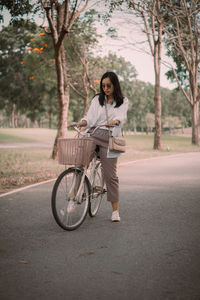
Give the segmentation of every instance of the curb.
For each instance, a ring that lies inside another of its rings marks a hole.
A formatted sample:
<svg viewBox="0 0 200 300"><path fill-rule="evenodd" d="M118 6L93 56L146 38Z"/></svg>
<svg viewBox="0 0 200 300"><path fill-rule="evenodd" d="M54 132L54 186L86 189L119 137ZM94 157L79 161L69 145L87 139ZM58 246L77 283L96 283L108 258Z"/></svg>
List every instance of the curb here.
<svg viewBox="0 0 200 300"><path fill-rule="evenodd" d="M0 195L0 198L5 196L10 195L14 193L22 191L32 187L35 187L49 182L54 181L57 179L55 178L56 179L52 179L45 181L44 181L37 183L26 186L21 188L15 189L11 191Z"/></svg>

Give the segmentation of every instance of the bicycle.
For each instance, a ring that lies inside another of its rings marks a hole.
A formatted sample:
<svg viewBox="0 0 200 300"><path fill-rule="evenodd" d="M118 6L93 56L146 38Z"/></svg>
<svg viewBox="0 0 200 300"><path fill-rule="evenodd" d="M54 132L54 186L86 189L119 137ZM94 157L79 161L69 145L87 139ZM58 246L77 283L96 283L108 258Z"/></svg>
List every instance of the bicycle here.
<svg viewBox="0 0 200 300"><path fill-rule="evenodd" d="M72 140L72 144L77 140L77 144L71 152L71 158L75 163L73 167L70 167L62 172L58 177L53 187L51 201L52 212L56 222L62 229L70 231L78 228L84 221L88 213L90 217L96 216L100 206L103 197L106 193L106 189L104 187L104 178L100 161L99 160L97 148L91 162L90 157L86 157L86 160L79 166L76 157L77 151L79 151L79 156L86 149L82 149L89 141L90 147L93 143L90 137L95 131L98 128L103 126L97 126L92 133L87 132L89 131L81 132L74 123L68 126L74 128L78 133L82 135L83 138L75 139L64 139L64 141L69 142ZM90 163L88 167L89 161Z"/></svg>

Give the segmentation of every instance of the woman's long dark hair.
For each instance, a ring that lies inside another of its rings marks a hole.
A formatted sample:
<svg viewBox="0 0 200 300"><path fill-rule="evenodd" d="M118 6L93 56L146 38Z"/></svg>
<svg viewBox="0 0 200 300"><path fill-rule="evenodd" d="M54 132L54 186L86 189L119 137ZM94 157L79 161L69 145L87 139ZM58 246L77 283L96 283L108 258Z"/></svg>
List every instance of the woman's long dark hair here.
<svg viewBox="0 0 200 300"><path fill-rule="evenodd" d="M100 82L100 86L99 101L100 105L103 106L105 101L105 94L103 90L102 83L103 79L108 78L109 78L112 83L114 87L114 99L116 103L115 107L119 107L123 102L124 97L122 93L118 77L117 76L114 72L106 72L102 77Z"/></svg>

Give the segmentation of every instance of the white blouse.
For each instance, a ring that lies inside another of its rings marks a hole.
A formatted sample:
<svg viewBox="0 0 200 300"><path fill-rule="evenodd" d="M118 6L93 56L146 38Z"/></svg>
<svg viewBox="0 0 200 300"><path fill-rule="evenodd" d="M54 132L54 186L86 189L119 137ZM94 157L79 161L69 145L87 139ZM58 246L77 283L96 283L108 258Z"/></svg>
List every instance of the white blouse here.
<svg viewBox="0 0 200 300"><path fill-rule="evenodd" d="M106 105L102 106L99 104L99 95L96 95L93 99L90 106L86 116L81 120L86 120L87 122L87 126L85 127L90 127L107 124L107 122L105 106ZM112 131L112 136L121 136L121 129L126 120L127 116L128 106L128 99L125 97L123 100L123 105L122 103L119 107L115 108L116 103L114 100L113 104L108 104L107 102L108 120L119 120L120 124L117 126L111 129ZM108 148L107 158L112 158L120 156L120 153L111 152ZM108 129L107 127L103 127L101 128Z"/></svg>
<svg viewBox="0 0 200 300"><path fill-rule="evenodd" d="M97 94L93 99L90 106L86 116L81 120L86 120L87 122L87 127L92 127L94 126L107 124L107 122L105 106L106 105L102 106L99 104L99 97ZM122 127L125 122L127 117L128 103L128 99L125 97L123 100L123 104L122 104L118 107L115 108L116 103L114 100L113 104L107 104L108 118L109 122L111 120L119 120L120 122L119 126L117 127ZM107 127L104 128L107 129Z"/></svg>

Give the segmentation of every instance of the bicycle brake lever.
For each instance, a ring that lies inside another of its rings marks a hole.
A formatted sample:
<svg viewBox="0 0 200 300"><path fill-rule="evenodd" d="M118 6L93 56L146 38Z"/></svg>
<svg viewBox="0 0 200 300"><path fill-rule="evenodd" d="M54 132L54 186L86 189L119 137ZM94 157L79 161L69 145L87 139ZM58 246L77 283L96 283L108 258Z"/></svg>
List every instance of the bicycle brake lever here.
<svg viewBox="0 0 200 300"><path fill-rule="evenodd" d="M72 128L76 127L77 123L76 122L72 122L71 124L66 127L71 128Z"/></svg>

